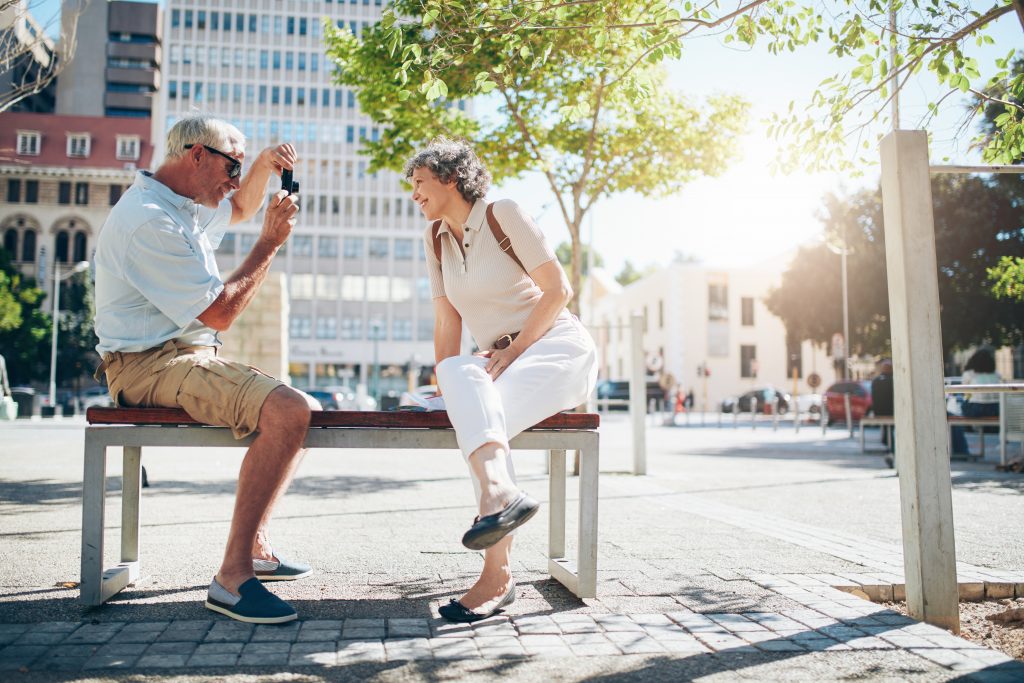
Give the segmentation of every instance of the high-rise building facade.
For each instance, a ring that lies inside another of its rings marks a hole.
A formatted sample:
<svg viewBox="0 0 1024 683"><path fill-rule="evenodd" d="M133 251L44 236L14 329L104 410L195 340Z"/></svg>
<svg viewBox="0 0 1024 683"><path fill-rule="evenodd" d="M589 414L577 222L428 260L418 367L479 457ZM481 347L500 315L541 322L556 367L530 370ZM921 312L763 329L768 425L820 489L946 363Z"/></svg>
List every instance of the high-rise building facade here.
<svg viewBox="0 0 1024 683"><path fill-rule="evenodd" d="M301 159L294 176L301 184L301 211L295 232L275 261L274 269L286 273L290 299L289 337L290 377L298 387L366 384L373 394L405 388L409 369L433 364L433 314L422 244L423 218L398 174L391 172L368 173L366 158L358 153L364 141L377 140L381 130L358 109L354 91L332 84L333 65L324 58L323 20L359 31L377 19L382 9L380 0L317 2L311 0L263 1L169 0L165 17L165 85L159 100L164 131L182 116L197 109L232 121L246 136L250 158L267 146L285 141L294 144ZM250 223L238 225L221 244L217 258L225 274L241 262L257 237L263 212Z"/></svg>
<svg viewBox="0 0 1024 683"><path fill-rule="evenodd" d="M66 115L150 118L157 93L161 86L162 34L160 7L154 3L117 0L92 0L88 2L65 4L62 13L63 23L77 22L77 29L73 31L66 25L65 34L78 35L74 51L57 80L57 113Z"/></svg>
<svg viewBox="0 0 1024 683"><path fill-rule="evenodd" d="M46 34L45 29L34 17L26 0L17 0L13 2L0 2L0 108L6 107L6 111L46 113L54 111L55 82L52 78L58 66L58 62L54 41Z"/></svg>

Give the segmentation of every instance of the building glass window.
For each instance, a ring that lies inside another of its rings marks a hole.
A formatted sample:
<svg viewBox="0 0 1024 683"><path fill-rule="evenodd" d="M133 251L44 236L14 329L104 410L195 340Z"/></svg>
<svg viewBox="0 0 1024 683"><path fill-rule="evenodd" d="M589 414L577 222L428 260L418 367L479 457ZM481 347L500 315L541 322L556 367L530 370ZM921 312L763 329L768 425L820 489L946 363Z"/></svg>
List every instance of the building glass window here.
<svg viewBox="0 0 1024 683"><path fill-rule="evenodd" d="M369 241L369 254L371 259L386 259L388 255L388 238L371 238Z"/></svg>
<svg viewBox="0 0 1024 683"><path fill-rule="evenodd" d="M318 239L318 256L332 258L338 256L338 237L329 236L320 236Z"/></svg>
<svg viewBox="0 0 1024 683"><path fill-rule="evenodd" d="M741 297L741 324L744 326L754 326L754 299L751 297Z"/></svg>
<svg viewBox="0 0 1024 683"><path fill-rule="evenodd" d="M114 206L119 200L122 194L123 190L122 185L113 184L109 186L109 205Z"/></svg>
<svg viewBox="0 0 1024 683"><path fill-rule="evenodd" d="M3 241L3 249L9 254L12 259L17 259L18 251L18 230L11 228L5 231Z"/></svg>
<svg viewBox="0 0 1024 683"><path fill-rule="evenodd" d="M66 263L69 259L69 234L67 230L62 230L57 233L55 243L55 259L59 262Z"/></svg>
<svg viewBox="0 0 1024 683"><path fill-rule="evenodd" d="M407 318L397 318L392 321L392 340L401 341L407 341L412 339L412 320Z"/></svg>
<svg viewBox="0 0 1024 683"><path fill-rule="evenodd" d="M743 378L757 378L756 345L740 345L740 376Z"/></svg>
<svg viewBox="0 0 1024 683"><path fill-rule="evenodd" d="M348 301L363 301L365 294L365 277L360 275L344 275L342 279L341 295L343 300Z"/></svg>
<svg viewBox="0 0 1024 683"><path fill-rule="evenodd" d="M434 322L432 318L419 318L417 321L417 341L429 341L433 339L434 329Z"/></svg>
<svg viewBox="0 0 1024 683"><path fill-rule="evenodd" d="M236 233L228 231L224 233L221 241L217 248L217 252L220 253L233 256L235 254L236 240Z"/></svg>
<svg viewBox="0 0 1024 683"><path fill-rule="evenodd" d="M75 204L80 205L87 205L89 201L89 184L86 182L75 183Z"/></svg>
<svg viewBox="0 0 1024 683"><path fill-rule="evenodd" d="M343 243L344 257L350 259L359 259L363 257L364 241L362 237L345 237Z"/></svg>
<svg viewBox="0 0 1024 683"><path fill-rule="evenodd" d="M297 235L292 238L293 255L297 257L311 257L313 254L313 239L311 235Z"/></svg>
<svg viewBox="0 0 1024 683"><path fill-rule="evenodd" d="M71 204L71 192L72 186L70 182L66 181L60 181L58 187L58 203L62 205L67 205Z"/></svg>
<svg viewBox="0 0 1024 683"><path fill-rule="evenodd" d="M14 203L21 201L21 180L17 179L8 179L7 184L7 202Z"/></svg>
<svg viewBox="0 0 1024 683"><path fill-rule="evenodd" d="M401 238L394 241L394 254L396 260L412 260L413 256L413 240L409 239Z"/></svg>
<svg viewBox="0 0 1024 683"><path fill-rule="evenodd" d="M84 158L89 156L91 140L91 136L87 133L69 133L67 137L67 156L74 158Z"/></svg>
<svg viewBox="0 0 1024 683"><path fill-rule="evenodd" d="M307 339L311 337L311 319L307 316L290 316L289 332L291 337L299 339Z"/></svg>
<svg viewBox="0 0 1024 683"><path fill-rule="evenodd" d="M342 319L341 332L341 338L347 340L355 340L362 339L362 319L355 317L346 317Z"/></svg>
<svg viewBox="0 0 1024 683"><path fill-rule="evenodd" d="M22 240L22 261L27 262L35 262L36 244L36 230L28 230L23 233Z"/></svg>
<svg viewBox="0 0 1024 683"><path fill-rule="evenodd" d="M87 246L87 238L84 232L79 231L74 234L73 241L73 262L81 262L86 260Z"/></svg>
<svg viewBox="0 0 1024 683"><path fill-rule="evenodd" d="M141 141L140 136L134 135L118 135L116 139L116 158L119 160L129 160L134 161L139 159Z"/></svg>
<svg viewBox="0 0 1024 683"><path fill-rule="evenodd" d="M337 319L331 315L326 317L318 317L316 327L316 338L321 339L335 339L337 336Z"/></svg>
<svg viewBox="0 0 1024 683"><path fill-rule="evenodd" d="M306 273L304 274L293 274L290 279L290 295L292 299L298 299L309 300L313 299L314 293L314 279L312 274Z"/></svg>
<svg viewBox="0 0 1024 683"><path fill-rule="evenodd" d="M712 321L724 320L728 320L728 287L724 284L710 284L708 290L708 298L709 308L708 319Z"/></svg>

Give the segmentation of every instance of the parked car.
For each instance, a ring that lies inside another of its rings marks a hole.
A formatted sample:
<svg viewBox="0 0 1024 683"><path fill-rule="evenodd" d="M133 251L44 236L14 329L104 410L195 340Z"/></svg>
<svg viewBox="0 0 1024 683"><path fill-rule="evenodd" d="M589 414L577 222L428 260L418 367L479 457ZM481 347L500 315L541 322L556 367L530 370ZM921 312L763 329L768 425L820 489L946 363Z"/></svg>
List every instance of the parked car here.
<svg viewBox="0 0 1024 683"><path fill-rule="evenodd" d="M83 411L91 407L114 407L114 403L110 395L106 386L96 385L83 390L79 395L79 402Z"/></svg>
<svg viewBox="0 0 1024 683"><path fill-rule="evenodd" d="M824 394L824 402L827 412L827 420L830 425L836 422L845 422L846 418L844 396L848 394L850 398L850 412L852 421L858 421L865 416L873 414L871 410L872 405L870 382L866 381L845 380L831 385Z"/></svg>
<svg viewBox="0 0 1024 683"><path fill-rule="evenodd" d="M340 410L371 411L377 409L377 402L374 398L356 391L346 385L336 385L302 390L319 400L324 410Z"/></svg>
<svg viewBox="0 0 1024 683"><path fill-rule="evenodd" d="M756 396L759 413L772 414L777 398L780 414L788 411L791 398L788 394L772 387L763 387L746 392L738 397L732 397L724 399L721 404L721 411L726 413L739 412L751 412L752 402Z"/></svg>
<svg viewBox="0 0 1024 683"><path fill-rule="evenodd" d="M596 392L598 400L626 401L627 403L612 404L607 406L607 410L628 410L629 390L629 381L603 380L597 384ZM656 402L657 409L661 409L665 399L665 393L658 382L646 382L646 398L648 405L652 399ZM604 407L599 404L599 408Z"/></svg>

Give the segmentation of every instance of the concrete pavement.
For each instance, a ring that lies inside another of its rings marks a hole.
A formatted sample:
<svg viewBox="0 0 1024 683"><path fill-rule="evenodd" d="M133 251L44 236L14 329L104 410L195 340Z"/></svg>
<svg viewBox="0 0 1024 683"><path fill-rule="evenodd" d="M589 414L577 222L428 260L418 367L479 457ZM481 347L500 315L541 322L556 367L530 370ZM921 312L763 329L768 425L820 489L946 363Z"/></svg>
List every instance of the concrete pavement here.
<svg viewBox="0 0 1024 683"><path fill-rule="evenodd" d="M79 422L0 424L0 514L4 552L0 565L0 669L9 680L151 678L204 679L234 675L278 680L287 673L309 680L463 678L704 680L831 680L852 676L882 680L1021 680L1024 666L934 628L911 622L849 592L860 587L886 598L901 570L897 480L878 456L866 456L838 429L824 437L816 430L652 426L648 432L648 477L630 476L629 421L614 414L602 426L602 476L598 599L579 601L544 573L545 522L542 515L519 532L515 556L519 598L506 614L474 627L453 627L436 618L437 605L461 594L479 572L479 554L463 549L458 540L473 514L471 490L461 458L456 452L312 451L275 517L271 533L282 551L312 562L318 573L306 580L271 587L300 610L300 623L284 627L244 627L206 611L201 602L222 550L242 450L151 450L143 454L153 487L143 492L142 580L99 609L86 610L76 604L78 565L82 428ZM985 589L1024 586L1024 554L1018 521L1024 517L1023 477L993 472L990 463L954 465L954 509L962 579ZM547 493L541 453L515 454L522 485L536 497ZM116 494L109 501L108 524L119 519ZM110 457L110 474L119 475L119 458ZM109 529L108 548L117 548L116 530Z"/></svg>

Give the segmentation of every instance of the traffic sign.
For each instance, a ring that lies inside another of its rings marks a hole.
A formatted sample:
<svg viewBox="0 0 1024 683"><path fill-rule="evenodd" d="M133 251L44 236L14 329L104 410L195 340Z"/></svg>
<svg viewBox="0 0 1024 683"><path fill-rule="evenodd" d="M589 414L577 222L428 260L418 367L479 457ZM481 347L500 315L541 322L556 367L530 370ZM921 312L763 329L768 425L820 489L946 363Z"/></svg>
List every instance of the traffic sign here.
<svg viewBox="0 0 1024 683"><path fill-rule="evenodd" d="M818 388L821 384L821 376L817 373L811 373L807 378L807 382L808 386L812 389Z"/></svg>

